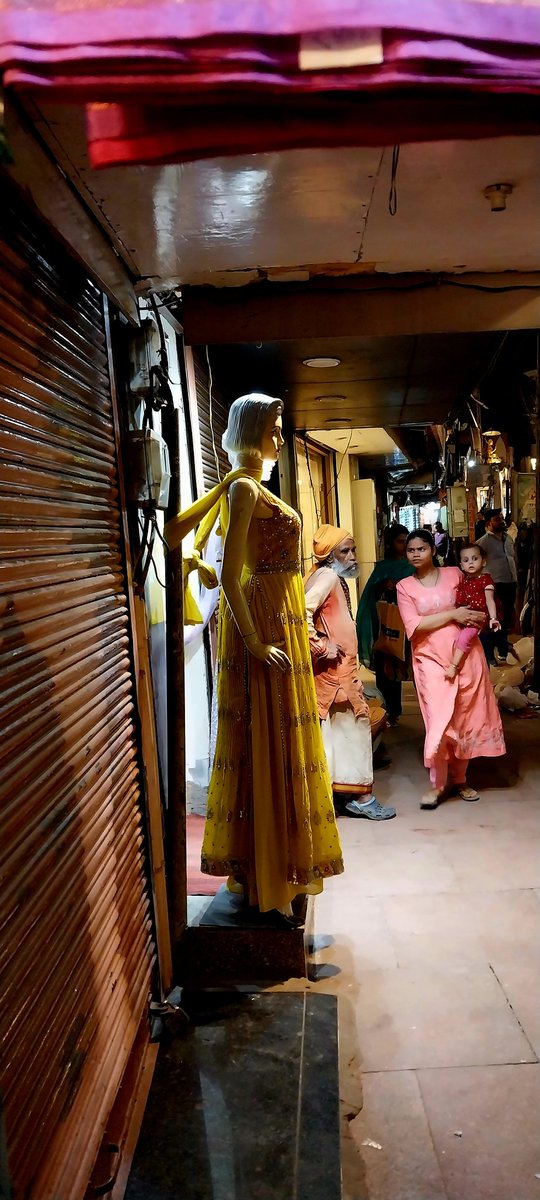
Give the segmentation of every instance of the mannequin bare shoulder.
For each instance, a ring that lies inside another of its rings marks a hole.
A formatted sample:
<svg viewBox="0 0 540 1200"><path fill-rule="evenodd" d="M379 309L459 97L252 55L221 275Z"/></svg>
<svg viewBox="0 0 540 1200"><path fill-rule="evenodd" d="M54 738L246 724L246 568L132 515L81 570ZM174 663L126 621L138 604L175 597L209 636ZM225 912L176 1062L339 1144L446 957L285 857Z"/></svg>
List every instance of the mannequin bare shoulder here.
<svg viewBox="0 0 540 1200"><path fill-rule="evenodd" d="M225 540L221 581L225 595L239 630L250 653L260 660L283 671L290 669L289 657L278 646L262 642L255 629L252 616L241 583L241 574L245 559L245 548L250 525L259 499L259 490L256 483L250 479L239 479L232 484L229 491L229 523Z"/></svg>
<svg viewBox="0 0 540 1200"><path fill-rule="evenodd" d="M235 580L239 579L244 562L245 548L247 536L258 498L258 489L256 484L252 479L245 478L234 481L229 490L229 522L224 547L222 571L222 584L228 600L230 586Z"/></svg>

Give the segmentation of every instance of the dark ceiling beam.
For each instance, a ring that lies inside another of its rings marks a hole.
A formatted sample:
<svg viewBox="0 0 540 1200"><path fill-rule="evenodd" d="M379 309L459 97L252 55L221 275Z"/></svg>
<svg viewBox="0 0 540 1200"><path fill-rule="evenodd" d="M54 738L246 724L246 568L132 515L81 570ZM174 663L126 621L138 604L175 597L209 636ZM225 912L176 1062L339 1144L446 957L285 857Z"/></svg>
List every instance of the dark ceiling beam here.
<svg viewBox="0 0 540 1200"><path fill-rule="evenodd" d="M506 273L497 275L378 275L316 279L304 284L260 284L236 288L185 287L182 292L183 324L187 343L193 345L267 342L317 337L327 344L333 337L360 336L389 336L536 328L540 326L540 273Z"/></svg>
<svg viewBox="0 0 540 1200"><path fill-rule="evenodd" d="M406 427L397 428L396 426L385 425L386 431L394 441L398 448L410 463L415 464L416 460L417 446L412 444L417 440L414 436L413 430L413 437Z"/></svg>

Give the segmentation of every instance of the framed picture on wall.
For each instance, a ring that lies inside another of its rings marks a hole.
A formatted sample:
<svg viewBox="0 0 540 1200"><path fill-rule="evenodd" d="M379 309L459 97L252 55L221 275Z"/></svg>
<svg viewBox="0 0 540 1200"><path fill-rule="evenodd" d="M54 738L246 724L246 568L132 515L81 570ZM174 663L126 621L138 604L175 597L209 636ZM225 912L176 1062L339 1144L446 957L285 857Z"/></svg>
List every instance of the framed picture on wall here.
<svg viewBox="0 0 540 1200"><path fill-rule="evenodd" d="M448 529L451 538L465 538L469 536L468 492L464 484L455 484L447 488L448 516Z"/></svg>
<svg viewBox="0 0 540 1200"><path fill-rule="evenodd" d="M534 473L515 473L513 483L513 495L512 514L517 525L521 521L536 521L536 481Z"/></svg>

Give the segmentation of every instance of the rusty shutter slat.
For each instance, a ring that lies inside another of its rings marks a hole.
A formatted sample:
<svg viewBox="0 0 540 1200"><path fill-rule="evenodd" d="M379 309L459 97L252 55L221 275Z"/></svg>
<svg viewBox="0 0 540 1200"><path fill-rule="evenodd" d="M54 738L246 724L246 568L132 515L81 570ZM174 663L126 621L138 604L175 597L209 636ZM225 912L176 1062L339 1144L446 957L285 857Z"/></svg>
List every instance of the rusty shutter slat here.
<svg viewBox="0 0 540 1200"><path fill-rule="evenodd" d="M193 353L194 374L201 447L204 483L207 490L214 486L231 468L227 457L222 447L222 437L227 425L227 409L214 383L212 391L212 407L215 453L210 418L210 401L207 370L202 353L194 348ZM219 464L219 478L216 466L216 452Z"/></svg>
<svg viewBox="0 0 540 1200"><path fill-rule="evenodd" d="M6 196L0 236L0 797L2 820L0 855L0 1042L10 1170L17 1200L78 1200L84 1193L107 1119L148 999L154 955L141 814L141 783L134 711L134 686L125 582L112 404L108 374L106 335L101 295L80 269L21 208Z"/></svg>

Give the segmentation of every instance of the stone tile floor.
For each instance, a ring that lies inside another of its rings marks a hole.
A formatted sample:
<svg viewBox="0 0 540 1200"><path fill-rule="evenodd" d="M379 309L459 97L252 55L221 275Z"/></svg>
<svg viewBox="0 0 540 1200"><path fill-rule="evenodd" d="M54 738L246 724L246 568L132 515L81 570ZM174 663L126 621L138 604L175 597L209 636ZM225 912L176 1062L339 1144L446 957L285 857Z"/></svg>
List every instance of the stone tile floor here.
<svg viewBox="0 0 540 1200"><path fill-rule="evenodd" d="M540 719L505 718L508 758L474 763L469 776L482 793L479 804L450 800L434 812L421 812L417 804L426 780L421 761L422 728L413 690L408 686L402 722L386 739L393 766L375 777L377 797L398 807L397 819L379 824L340 819L346 873L328 884L315 906L316 947L311 981L290 980L281 987L335 994L339 1002L343 1180L343 1200L540 1200L540 923Z"/></svg>

